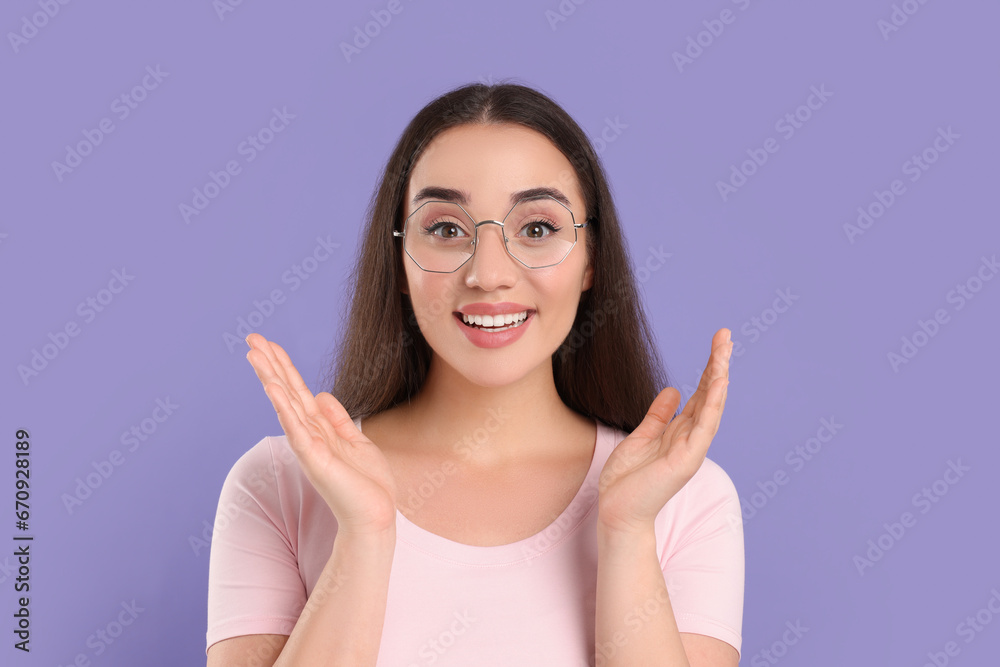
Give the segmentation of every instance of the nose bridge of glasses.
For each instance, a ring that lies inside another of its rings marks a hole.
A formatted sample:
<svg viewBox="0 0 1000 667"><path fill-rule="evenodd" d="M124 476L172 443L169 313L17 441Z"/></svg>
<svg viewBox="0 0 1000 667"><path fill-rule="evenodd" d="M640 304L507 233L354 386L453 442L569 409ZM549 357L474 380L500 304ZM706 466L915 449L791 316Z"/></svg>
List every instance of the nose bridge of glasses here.
<svg viewBox="0 0 1000 667"><path fill-rule="evenodd" d="M490 225L494 225L498 228L496 234L499 235L499 240L504 246L505 244L506 231L503 222L498 220L484 220L474 224L475 230L476 230L475 235L478 245L478 239L482 236L484 229Z"/></svg>
<svg viewBox="0 0 1000 667"><path fill-rule="evenodd" d="M483 220L475 224L475 238L473 250L473 261L477 256L482 256L483 252L490 252L492 251L480 248L485 238L491 236L497 237L495 241L489 243L497 243L494 252L499 252L500 255L509 256L510 252L506 242L506 231L502 222L498 220ZM488 231L495 227L496 232Z"/></svg>

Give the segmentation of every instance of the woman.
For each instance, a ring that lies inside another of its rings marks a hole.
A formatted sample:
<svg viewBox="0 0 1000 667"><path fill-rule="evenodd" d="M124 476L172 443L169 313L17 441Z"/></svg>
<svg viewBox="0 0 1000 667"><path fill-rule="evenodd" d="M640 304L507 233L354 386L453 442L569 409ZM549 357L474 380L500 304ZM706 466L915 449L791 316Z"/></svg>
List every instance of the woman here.
<svg viewBox="0 0 1000 667"><path fill-rule="evenodd" d="M248 336L249 359L278 415L285 436L265 438L238 460L225 482L211 545L208 665L682 665L724 667L738 665L743 601L743 537L738 496L726 472L704 456L722 418L732 344L727 328L717 331L699 388L679 415L680 392L663 386L661 364L638 297L606 178L585 133L558 105L537 91L511 84L458 87L425 106L404 131L375 195L354 277L355 290L332 392L313 396L281 347L255 333Z"/></svg>

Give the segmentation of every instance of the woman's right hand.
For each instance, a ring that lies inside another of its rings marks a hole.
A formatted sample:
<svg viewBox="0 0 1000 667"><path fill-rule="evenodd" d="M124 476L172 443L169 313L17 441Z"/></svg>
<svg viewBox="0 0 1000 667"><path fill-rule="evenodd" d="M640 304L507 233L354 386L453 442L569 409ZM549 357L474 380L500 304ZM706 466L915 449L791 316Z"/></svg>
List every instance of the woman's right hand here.
<svg viewBox="0 0 1000 667"><path fill-rule="evenodd" d="M360 432L347 412L331 393L322 392L314 396L304 382L285 351L277 344L256 333L251 333L246 340L251 349L247 356L275 409L280 423L305 475L326 501L338 522L338 533L363 534L382 533L395 527L396 488L389 464L381 450Z"/></svg>

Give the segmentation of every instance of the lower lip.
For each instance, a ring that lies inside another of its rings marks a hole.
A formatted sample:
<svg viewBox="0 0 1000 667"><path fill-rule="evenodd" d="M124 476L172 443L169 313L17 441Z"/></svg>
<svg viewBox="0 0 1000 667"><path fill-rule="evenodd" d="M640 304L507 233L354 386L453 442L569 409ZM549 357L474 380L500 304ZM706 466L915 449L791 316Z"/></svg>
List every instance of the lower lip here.
<svg viewBox="0 0 1000 667"><path fill-rule="evenodd" d="M523 335L533 318L535 312L531 311L523 322L518 326L495 333L491 333L482 329L467 326L461 319L461 315L454 315L458 325L470 342L481 348L496 348L508 345L516 341Z"/></svg>

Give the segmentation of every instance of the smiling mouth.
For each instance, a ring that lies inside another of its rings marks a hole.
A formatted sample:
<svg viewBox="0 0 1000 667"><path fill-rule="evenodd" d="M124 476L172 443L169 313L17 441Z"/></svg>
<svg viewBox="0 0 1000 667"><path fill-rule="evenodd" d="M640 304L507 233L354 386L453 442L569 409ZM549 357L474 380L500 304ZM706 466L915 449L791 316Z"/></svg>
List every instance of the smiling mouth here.
<svg viewBox="0 0 1000 667"><path fill-rule="evenodd" d="M469 315L461 313L456 313L462 323L469 327L491 333L496 333L521 326L527 320L529 312L528 310L517 313L491 316L489 315Z"/></svg>

